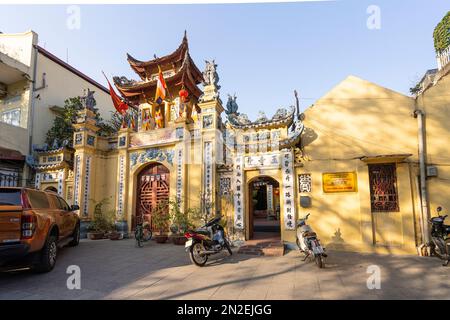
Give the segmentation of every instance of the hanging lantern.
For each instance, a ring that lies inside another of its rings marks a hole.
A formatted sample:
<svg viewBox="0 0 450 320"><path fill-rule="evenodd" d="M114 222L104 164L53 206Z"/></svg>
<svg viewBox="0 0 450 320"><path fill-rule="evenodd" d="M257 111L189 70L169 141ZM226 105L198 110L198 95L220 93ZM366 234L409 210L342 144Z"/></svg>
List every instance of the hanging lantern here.
<svg viewBox="0 0 450 320"><path fill-rule="evenodd" d="M183 88L179 91L179 95L182 102L185 102L189 94L187 90Z"/></svg>

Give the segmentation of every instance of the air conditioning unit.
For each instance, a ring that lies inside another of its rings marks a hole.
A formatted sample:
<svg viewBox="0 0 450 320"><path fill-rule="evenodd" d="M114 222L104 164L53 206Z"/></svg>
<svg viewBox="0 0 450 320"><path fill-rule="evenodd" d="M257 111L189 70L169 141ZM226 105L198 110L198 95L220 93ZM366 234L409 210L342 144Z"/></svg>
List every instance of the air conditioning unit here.
<svg viewBox="0 0 450 320"><path fill-rule="evenodd" d="M6 96L7 94L7 86L5 84L1 83L0 84L0 98L2 98Z"/></svg>
<svg viewBox="0 0 450 320"><path fill-rule="evenodd" d="M438 170L436 166L427 166L427 177L437 177L438 175Z"/></svg>

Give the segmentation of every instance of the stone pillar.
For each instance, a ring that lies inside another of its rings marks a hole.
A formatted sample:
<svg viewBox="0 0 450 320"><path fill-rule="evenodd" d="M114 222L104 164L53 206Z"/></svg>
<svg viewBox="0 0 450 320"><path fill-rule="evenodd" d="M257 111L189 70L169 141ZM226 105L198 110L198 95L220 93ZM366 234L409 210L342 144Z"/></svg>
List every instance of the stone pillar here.
<svg viewBox="0 0 450 320"><path fill-rule="evenodd" d="M201 144L203 164L202 173L202 194L208 198L214 206L212 210L217 211L219 207L217 168L218 164L223 163L223 138L221 129L220 116L224 110L218 95L217 87L214 85L207 85L204 89L204 94L201 98L201 101L198 105L201 110L200 115L201 135L202 137Z"/></svg>
<svg viewBox="0 0 450 320"><path fill-rule="evenodd" d="M79 205L80 209L80 216L83 220L87 220L92 216L93 210L93 206L88 202L93 198L90 193L94 178L92 171L95 166L95 152L97 148L97 132L99 129L96 124L95 116L94 112L86 108L79 112L76 123L72 126L75 128L73 145L75 150L74 159L74 204Z"/></svg>
<svg viewBox="0 0 450 320"><path fill-rule="evenodd" d="M128 198L129 190L129 186L131 183L130 179L133 179L130 176L129 164L128 149L130 141L130 134L135 131L130 128L120 128L118 135L118 145L117 178L117 195L115 204L118 222L117 228L127 237L128 235L129 227L131 227L132 212L126 208L129 208L128 202L132 200Z"/></svg>

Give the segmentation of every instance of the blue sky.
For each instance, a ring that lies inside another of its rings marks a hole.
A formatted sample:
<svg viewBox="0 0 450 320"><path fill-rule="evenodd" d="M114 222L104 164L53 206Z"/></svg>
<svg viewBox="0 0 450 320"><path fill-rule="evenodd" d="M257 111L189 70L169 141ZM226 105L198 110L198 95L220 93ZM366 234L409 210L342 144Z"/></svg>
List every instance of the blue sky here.
<svg viewBox="0 0 450 320"><path fill-rule="evenodd" d="M178 5L81 5L81 29L72 31L66 27L67 5L16 6L0 5L0 31L7 33L22 32L31 29L38 33L40 45L64 60L69 51L69 63L101 83L107 84L101 73L102 69L109 75L124 75L128 77L137 78L126 61L126 52L141 60L151 59L154 54L161 56L171 52L179 45L185 29L187 29L191 54L201 70L204 66L204 60L214 58L219 66L222 99L225 103L227 93L237 93L240 111L248 113L253 119L259 110L264 110L270 116L278 107L292 105L294 101L293 90L297 89L300 94L302 109L310 105L348 75L352 74L406 94L427 69L436 67L432 35L435 26L450 8L450 2L442 0L370 0L343 0L332 2L281 3L275 4ZM368 6L374 4L381 8L381 30L370 30L365 26L369 15L366 11Z"/></svg>

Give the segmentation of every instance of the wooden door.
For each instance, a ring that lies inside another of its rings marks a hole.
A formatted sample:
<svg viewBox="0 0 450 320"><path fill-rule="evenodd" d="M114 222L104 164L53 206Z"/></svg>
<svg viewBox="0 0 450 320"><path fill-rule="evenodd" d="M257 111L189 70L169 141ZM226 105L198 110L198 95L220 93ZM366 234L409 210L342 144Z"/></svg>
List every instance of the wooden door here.
<svg viewBox="0 0 450 320"><path fill-rule="evenodd" d="M140 221L143 217L144 221L149 222L153 230L153 226L151 218L152 213L160 204L169 200L170 184L170 173L168 169L162 165L158 164L153 164L142 170L138 176L136 210L136 221Z"/></svg>

